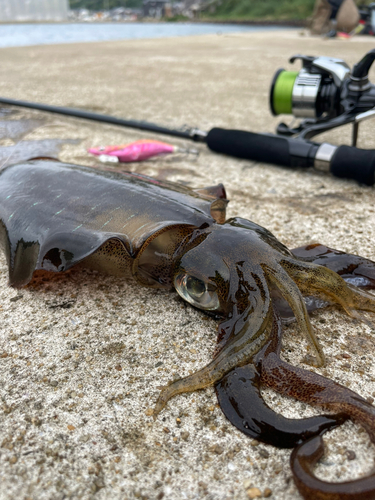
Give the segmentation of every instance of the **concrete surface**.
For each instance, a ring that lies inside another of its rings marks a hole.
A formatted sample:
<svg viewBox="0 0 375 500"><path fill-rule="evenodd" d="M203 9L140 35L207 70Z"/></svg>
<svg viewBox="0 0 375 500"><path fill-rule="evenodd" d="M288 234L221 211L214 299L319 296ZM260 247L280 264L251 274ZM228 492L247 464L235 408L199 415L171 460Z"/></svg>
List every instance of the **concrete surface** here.
<svg viewBox="0 0 375 500"><path fill-rule="evenodd" d="M233 428L220 412L212 389L175 397L154 423L149 415L161 386L178 374L185 375L210 361L215 345L216 323L183 303L174 293L152 290L87 271L74 271L47 281L39 280L21 291L8 288L6 259L0 258L0 392L0 499L13 499L201 499L248 499L258 487L262 495L281 500L300 499L289 470L290 450L281 450L252 441ZM352 64L373 46L373 37L348 40L320 40L296 31L284 32L205 36L185 38L1 49L0 96L82 108L177 127L186 123L207 130L214 126L234 127L256 131L272 131L279 120L271 117L268 107L269 86L276 68L289 67L287 58L296 53L337 56ZM130 170L202 187L224 181L231 201L227 214L248 218L268 228L289 248L315 241L374 259L375 214L373 189L311 171L296 171L214 155L201 145L199 159L183 155L128 166ZM374 334L366 324L354 322L337 309L331 309L312 317L329 363L319 372L344 384L368 399L375 396L375 373L372 360ZM90 165L96 161L85 152L89 146L122 143L153 135L24 110L7 115L5 119L42 121L44 125L1 140L0 146L13 146L22 136L25 140L56 139L63 142L78 138L80 143L63 143L59 159ZM371 470L375 451L365 432L350 422L325 437L329 451L316 470L320 477L338 481L356 477ZM318 411L266 390L265 398L273 408L289 417L308 416ZM301 364L307 348L295 325L286 328L283 356L295 364ZM366 122L360 133L361 147L374 147L372 122ZM350 143L349 128L326 135L331 142ZM356 459L349 461L347 450L355 451ZM170 138L170 142L184 146L192 145Z"/></svg>

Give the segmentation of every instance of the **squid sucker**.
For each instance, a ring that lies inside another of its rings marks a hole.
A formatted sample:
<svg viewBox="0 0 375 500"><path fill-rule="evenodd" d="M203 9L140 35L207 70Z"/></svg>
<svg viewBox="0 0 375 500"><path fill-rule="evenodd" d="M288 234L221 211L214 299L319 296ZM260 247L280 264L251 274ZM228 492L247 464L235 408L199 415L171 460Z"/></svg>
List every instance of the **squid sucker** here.
<svg viewBox="0 0 375 500"><path fill-rule="evenodd" d="M370 261L329 249L311 256L311 252L298 249L290 251L263 227L240 217L226 219L227 200L224 187L220 185L195 190L181 185L129 173L91 168L58 162L52 159L37 159L7 167L0 171L0 238L9 266L9 285L20 288L30 282L35 271L64 272L77 264L125 278L132 276L142 285L157 288L175 289L185 301L220 318L218 344L212 361L200 370L162 388L154 410L154 419L173 396L215 385L221 407L229 419L244 433L278 446L293 447L299 445L292 457L292 470L301 494L306 498L321 498L325 500L375 498L375 476L366 477L366 485L357 483L350 496L339 496L342 488L316 479L307 463L310 456L303 447L315 442L322 433L350 418L362 425L375 443L375 408L359 396L342 386L312 372L293 367L279 358L283 326L279 314L285 306L295 318L299 329L309 342L315 355L315 366L324 366L325 357L311 324L303 295L336 304L352 317L360 317L358 311L375 312L375 297L364 289L375 285L375 264ZM277 415L263 403L259 390L260 384L264 384L284 394L322 406L335 413L302 420L289 420ZM342 278L332 262L341 255L354 263L351 269L365 268L362 288L352 285L350 279L359 277L353 273Z"/></svg>

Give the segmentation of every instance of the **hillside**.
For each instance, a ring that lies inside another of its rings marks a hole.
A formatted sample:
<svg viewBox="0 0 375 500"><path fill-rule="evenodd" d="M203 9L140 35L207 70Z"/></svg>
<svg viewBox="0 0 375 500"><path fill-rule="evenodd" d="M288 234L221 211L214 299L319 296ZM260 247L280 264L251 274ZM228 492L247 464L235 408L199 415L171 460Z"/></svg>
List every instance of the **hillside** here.
<svg viewBox="0 0 375 500"><path fill-rule="evenodd" d="M315 0L206 0L201 3L207 3L207 7L200 14L200 19L212 19L225 21L258 20L296 20L305 19L312 15ZM140 8L144 0L69 0L70 8L73 9L85 8L94 11L107 10L117 7ZM357 4L369 4L373 0L358 0ZM169 0L172 6L177 0Z"/></svg>
<svg viewBox="0 0 375 500"><path fill-rule="evenodd" d="M255 19L273 20L276 19L280 20L291 19L303 19L312 15L315 0L226 0L217 1L214 12L206 12L205 16L213 17L217 19L228 20Z"/></svg>

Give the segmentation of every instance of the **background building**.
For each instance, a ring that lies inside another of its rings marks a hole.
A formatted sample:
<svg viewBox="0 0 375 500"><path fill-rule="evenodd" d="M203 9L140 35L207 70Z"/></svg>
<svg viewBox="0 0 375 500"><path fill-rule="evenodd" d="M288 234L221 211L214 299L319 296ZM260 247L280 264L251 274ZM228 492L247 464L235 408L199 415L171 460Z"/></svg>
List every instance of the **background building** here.
<svg viewBox="0 0 375 500"><path fill-rule="evenodd" d="M168 0L144 0L143 3L143 17L150 17L158 19L165 16L166 5L168 2Z"/></svg>
<svg viewBox="0 0 375 500"><path fill-rule="evenodd" d="M0 0L0 22L29 21L62 21L67 19L68 11L68 0Z"/></svg>

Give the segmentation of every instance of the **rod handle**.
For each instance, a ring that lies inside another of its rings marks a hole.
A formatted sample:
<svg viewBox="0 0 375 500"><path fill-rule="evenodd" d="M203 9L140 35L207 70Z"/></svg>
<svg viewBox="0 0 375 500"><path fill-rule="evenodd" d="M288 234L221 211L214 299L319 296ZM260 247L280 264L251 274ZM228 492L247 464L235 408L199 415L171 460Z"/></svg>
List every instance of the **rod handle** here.
<svg viewBox="0 0 375 500"><path fill-rule="evenodd" d="M361 149L354 147L342 145L338 147L333 156L330 163L330 172L336 177L353 179L360 183L365 184L370 186L374 185L375 165L375 150L371 150Z"/></svg>
<svg viewBox="0 0 375 500"><path fill-rule="evenodd" d="M273 135L260 134L238 130L230 130L219 128L213 128L207 133L206 142L210 150L220 153L239 158L285 166L291 166L289 147L287 139Z"/></svg>
<svg viewBox="0 0 375 500"><path fill-rule="evenodd" d="M206 140L208 147L213 151L239 158L268 163L289 167L314 167L315 160L320 144L302 140L282 137L271 134L260 134L238 130L229 130L218 128L213 128L208 132ZM325 169L337 177L351 179L366 185L375 185L375 150L367 150L343 145L336 148Z"/></svg>

